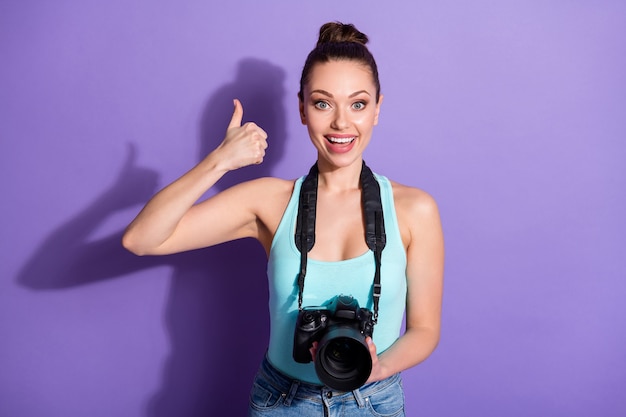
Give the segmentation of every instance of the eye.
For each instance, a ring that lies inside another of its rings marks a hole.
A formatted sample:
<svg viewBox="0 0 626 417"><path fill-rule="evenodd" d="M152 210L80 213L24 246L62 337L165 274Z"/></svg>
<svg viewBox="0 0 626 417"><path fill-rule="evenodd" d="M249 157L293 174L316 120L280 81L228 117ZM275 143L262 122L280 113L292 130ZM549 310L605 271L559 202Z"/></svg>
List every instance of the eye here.
<svg viewBox="0 0 626 417"><path fill-rule="evenodd" d="M314 106L319 109L324 110L328 109L330 106L328 103L322 100L317 100L319 101L314 102Z"/></svg>
<svg viewBox="0 0 626 417"><path fill-rule="evenodd" d="M366 103L362 101L360 101L352 104L352 108L355 110L362 110L366 107Z"/></svg>

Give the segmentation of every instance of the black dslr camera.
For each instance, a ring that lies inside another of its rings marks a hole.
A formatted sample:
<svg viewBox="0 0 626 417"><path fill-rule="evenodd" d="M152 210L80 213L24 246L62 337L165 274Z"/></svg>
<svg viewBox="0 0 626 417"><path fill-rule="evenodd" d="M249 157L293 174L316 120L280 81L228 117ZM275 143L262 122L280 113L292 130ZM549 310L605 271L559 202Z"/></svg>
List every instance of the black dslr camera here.
<svg viewBox="0 0 626 417"><path fill-rule="evenodd" d="M315 370L321 382L334 389L342 391L350 391L361 387L368 379L372 369L372 362L368 347L365 341L366 337L372 336L374 323L372 311L364 308L360 308L357 300L350 296L340 295L335 298L328 307L307 307L299 311L295 328L293 357L296 362L303 363L310 363L312 358L309 350L313 342L318 342L315 360Z"/></svg>

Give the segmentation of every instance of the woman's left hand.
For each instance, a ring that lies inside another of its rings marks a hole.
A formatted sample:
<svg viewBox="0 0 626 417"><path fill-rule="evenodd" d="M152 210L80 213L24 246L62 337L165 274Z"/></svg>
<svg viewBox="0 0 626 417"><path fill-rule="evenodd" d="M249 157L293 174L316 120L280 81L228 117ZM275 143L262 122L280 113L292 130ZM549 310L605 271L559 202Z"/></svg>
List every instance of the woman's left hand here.
<svg viewBox="0 0 626 417"><path fill-rule="evenodd" d="M376 347L371 337L367 337L366 340L372 360L372 370L370 376L366 382L369 383L381 380L385 378L382 367L378 358Z"/></svg>

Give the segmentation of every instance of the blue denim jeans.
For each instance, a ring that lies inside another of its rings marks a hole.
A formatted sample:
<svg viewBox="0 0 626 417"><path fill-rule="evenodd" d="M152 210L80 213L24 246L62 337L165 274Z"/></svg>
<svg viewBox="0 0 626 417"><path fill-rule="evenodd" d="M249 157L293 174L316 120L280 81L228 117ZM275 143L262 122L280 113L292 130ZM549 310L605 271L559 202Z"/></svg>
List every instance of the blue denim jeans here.
<svg viewBox="0 0 626 417"><path fill-rule="evenodd" d="M401 378L399 374L394 375L386 379L365 385L359 389L349 392L342 392L333 390L328 387L301 382L291 379L274 368L265 358L258 371L250 394L249 417L260 417L264 416L281 417L289 416L308 417L354 417L365 416L404 417L404 395Z"/></svg>

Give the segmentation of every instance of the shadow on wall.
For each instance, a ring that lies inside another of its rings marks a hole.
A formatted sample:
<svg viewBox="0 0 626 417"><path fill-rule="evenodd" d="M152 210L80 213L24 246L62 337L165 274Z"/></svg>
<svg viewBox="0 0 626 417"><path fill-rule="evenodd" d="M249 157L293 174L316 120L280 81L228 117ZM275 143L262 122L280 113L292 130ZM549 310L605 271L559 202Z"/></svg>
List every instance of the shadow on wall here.
<svg viewBox="0 0 626 417"><path fill-rule="evenodd" d="M158 175L156 171L136 166L136 150L131 146L126 162L115 183L78 215L54 231L37 250L18 275L18 284L36 290L59 290L123 276L136 271L166 265L173 268L172 283L166 309L166 325L170 338L172 349L164 369L161 387L148 402L146 417L228 415L244 415L247 408L248 394L254 374L266 349L269 335L269 321L259 312L267 312L266 255L257 241L240 240L205 249L161 257L135 257L120 246L122 230L97 241L88 241L89 236L109 216L120 210L145 203L156 190ZM232 98L240 98L244 108L244 121L254 121L268 133L270 144L263 164L244 168L228 174L215 187L220 190L245 180L269 175L282 156L286 134L284 99L284 71L268 62L250 58L240 61L235 80L216 91L207 101L200 123L199 160L220 143L232 114Z"/></svg>

